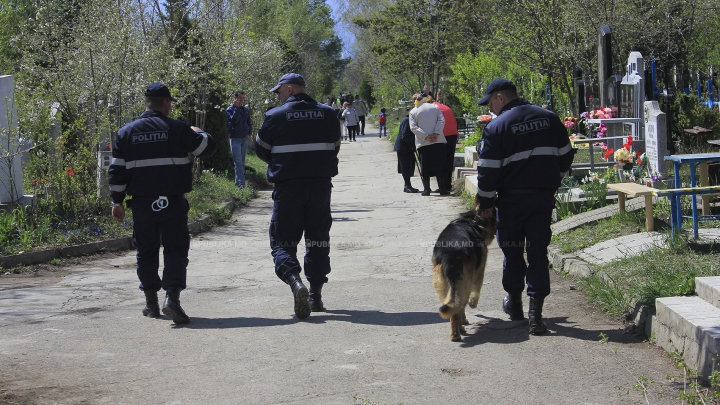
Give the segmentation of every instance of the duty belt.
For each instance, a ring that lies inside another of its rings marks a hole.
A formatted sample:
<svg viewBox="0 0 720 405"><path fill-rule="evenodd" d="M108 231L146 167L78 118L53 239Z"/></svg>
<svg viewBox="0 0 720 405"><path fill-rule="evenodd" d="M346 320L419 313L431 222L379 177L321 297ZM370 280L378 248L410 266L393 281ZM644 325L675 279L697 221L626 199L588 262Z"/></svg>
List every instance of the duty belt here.
<svg viewBox="0 0 720 405"><path fill-rule="evenodd" d="M555 190L551 189L539 188L516 188L512 189L502 189L498 191L498 195L508 195L529 194L555 194Z"/></svg>
<svg viewBox="0 0 720 405"><path fill-rule="evenodd" d="M167 196L155 196L149 197L137 196L133 196L133 200L146 200L152 200L151 205L151 209L156 212L158 212L168 207L170 202L171 201L182 200L186 199L184 193L179 195Z"/></svg>

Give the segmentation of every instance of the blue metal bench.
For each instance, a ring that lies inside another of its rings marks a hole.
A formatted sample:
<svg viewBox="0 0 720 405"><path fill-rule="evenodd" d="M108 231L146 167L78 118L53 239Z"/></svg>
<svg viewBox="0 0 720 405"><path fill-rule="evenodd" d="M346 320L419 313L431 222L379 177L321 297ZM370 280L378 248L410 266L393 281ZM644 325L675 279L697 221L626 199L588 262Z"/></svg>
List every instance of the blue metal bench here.
<svg viewBox="0 0 720 405"><path fill-rule="evenodd" d="M683 218L691 218L693 221L693 234L694 238L698 239L698 222L704 220L720 220L720 215L698 215L697 205L694 197L692 200L692 216L683 216L681 211L680 200L680 196L689 195L693 196L707 194L715 194L720 192L720 186L708 186L706 187L695 187L659 190L653 191L653 195L660 197L667 197L671 203L671 229L673 240L675 235L676 230L680 232Z"/></svg>

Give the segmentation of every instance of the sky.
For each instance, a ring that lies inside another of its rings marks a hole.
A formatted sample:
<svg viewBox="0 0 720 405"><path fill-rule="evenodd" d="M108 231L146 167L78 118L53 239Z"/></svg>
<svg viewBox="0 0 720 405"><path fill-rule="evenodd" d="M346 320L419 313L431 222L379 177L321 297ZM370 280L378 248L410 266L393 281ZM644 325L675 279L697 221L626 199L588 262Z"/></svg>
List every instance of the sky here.
<svg viewBox="0 0 720 405"><path fill-rule="evenodd" d="M345 0L326 0L326 3L332 8L333 12L333 19L337 22L335 27L337 35L343 40L343 51L342 58L350 57L353 55L352 50L352 45L355 39L353 34L348 30L345 24L340 21L340 9L339 11L340 4Z"/></svg>

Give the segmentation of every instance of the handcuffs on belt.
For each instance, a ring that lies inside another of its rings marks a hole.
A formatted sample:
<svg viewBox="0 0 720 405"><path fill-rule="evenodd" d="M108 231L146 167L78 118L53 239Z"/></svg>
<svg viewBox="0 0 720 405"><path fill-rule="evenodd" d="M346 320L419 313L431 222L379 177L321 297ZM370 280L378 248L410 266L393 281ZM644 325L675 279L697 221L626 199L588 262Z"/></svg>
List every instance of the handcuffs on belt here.
<svg viewBox="0 0 720 405"><path fill-rule="evenodd" d="M153 211L158 212L168 207L169 205L169 201L167 197L168 196L158 196L160 197L156 200L152 202L151 207Z"/></svg>

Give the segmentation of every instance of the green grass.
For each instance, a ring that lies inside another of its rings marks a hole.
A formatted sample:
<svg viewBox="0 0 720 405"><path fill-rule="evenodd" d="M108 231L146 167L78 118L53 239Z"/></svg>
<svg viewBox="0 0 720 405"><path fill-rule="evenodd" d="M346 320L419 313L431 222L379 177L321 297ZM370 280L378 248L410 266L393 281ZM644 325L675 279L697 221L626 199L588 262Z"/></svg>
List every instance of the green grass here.
<svg viewBox="0 0 720 405"><path fill-rule="evenodd" d="M664 248L655 248L633 257L624 258L596 268L596 273L580 280L578 284L587 294L588 300L598 305L609 314L620 316L629 314L636 303L654 305L655 298L664 297L695 295L695 277L716 276L720 274L718 264L720 260L720 245L699 245L686 241L669 242L671 246Z"/></svg>
<svg viewBox="0 0 720 405"><path fill-rule="evenodd" d="M631 212L619 213L607 219L600 221L584 225L566 232L553 236L552 243L558 247L561 253L566 253L575 252L604 241L622 236L633 234L645 231L645 214L643 209ZM660 228L665 230L666 226L662 223L660 223Z"/></svg>
<svg viewBox="0 0 720 405"><path fill-rule="evenodd" d="M190 206L188 217L188 221L193 221L198 219L208 213L213 219L213 224L219 224L226 220L231 216L231 212L219 210L219 205L223 203L231 200L237 203L244 204L256 195L254 188L248 187L241 189L235 185L233 180L217 176L205 171L201 177L194 182L193 191L186 195Z"/></svg>
<svg viewBox="0 0 720 405"><path fill-rule="evenodd" d="M589 149L579 148L574 158L573 163L581 163L590 162L590 156ZM597 163L605 162L604 157L604 152L598 147L593 147L594 162Z"/></svg>
<svg viewBox="0 0 720 405"><path fill-rule="evenodd" d="M36 213L23 208L17 208L12 212L0 211L0 255L10 255L28 251L73 245L90 242L111 239L132 234L132 208L126 208L126 220L119 224L111 218L109 212L89 215L83 218L63 218L45 214L49 209L43 205L47 202L41 201ZM190 204L189 221L194 221L207 214L211 215L213 224L221 224L230 217L231 213L218 209L221 203L232 200L240 204L245 204L247 200L254 197L258 188L266 188L268 184L266 178L267 165L252 154L248 154L246 163L248 187L242 190L235 186L231 174L219 175L204 172L200 178L194 181L193 192L186 194Z"/></svg>
<svg viewBox="0 0 720 405"><path fill-rule="evenodd" d="M720 270L720 245L695 244L686 232L674 241L669 236L669 203L665 200L660 200L654 205L655 229L662 233L666 242L667 247L657 247L633 257L623 258L602 266L594 266L595 273L589 277L578 279L578 285L586 293L588 301L597 305L609 314L617 316L628 316L637 303L653 305L656 298L661 297L691 295L695 294L695 277L718 275ZM552 243L559 248L562 253L576 252L582 249L610 239L643 231L645 230L645 221L644 210L624 213L553 236ZM705 227L718 225L716 221L700 222ZM683 224L686 230L692 226L689 220Z"/></svg>

